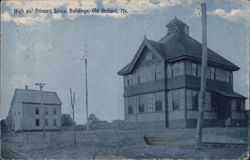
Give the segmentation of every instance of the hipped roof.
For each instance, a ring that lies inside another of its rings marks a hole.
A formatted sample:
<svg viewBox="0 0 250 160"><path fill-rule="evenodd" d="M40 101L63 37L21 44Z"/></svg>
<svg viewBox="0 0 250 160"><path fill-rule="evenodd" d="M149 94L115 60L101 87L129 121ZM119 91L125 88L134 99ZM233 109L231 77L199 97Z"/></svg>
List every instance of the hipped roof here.
<svg viewBox="0 0 250 160"><path fill-rule="evenodd" d="M150 40L145 37L142 43L132 61L119 71L118 74L121 75L129 74L133 69L139 57L142 52L144 47L155 50L157 54L160 54L163 59L167 61L174 61L180 59L189 59L197 61L201 61L202 53L202 44L193 38L191 37L183 31L176 31L166 35L159 41L158 42ZM218 66L234 71L239 70L239 67L212 50L208 48L208 64L210 64ZM185 23L176 18L170 22L167 26L171 24L180 25L186 24Z"/></svg>

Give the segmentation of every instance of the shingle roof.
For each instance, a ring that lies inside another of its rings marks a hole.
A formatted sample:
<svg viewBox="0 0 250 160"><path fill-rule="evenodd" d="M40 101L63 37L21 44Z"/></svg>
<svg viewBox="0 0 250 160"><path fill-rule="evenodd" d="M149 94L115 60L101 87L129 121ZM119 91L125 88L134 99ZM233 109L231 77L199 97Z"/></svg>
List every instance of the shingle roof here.
<svg viewBox="0 0 250 160"><path fill-rule="evenodd" d="M170 38L164 38L158 42L164 44L165 49L166 59L169 60L183 56L187 56L195 58L201 59L202 53L202 44L193 38L186 34L182 32L178 33L176 33L172 35L168 35L166 36ZM208 48L208 62L210 62L212 64L222 65L226 68L234 70L238 70L240 68L234 64L223 57L221 56L217 53Z"/></svg>
<svg viewBox="0 0 250 160"><path fill-rule="evenodd" d="M163 37L159 42L154 41L146 39L147 42L160 54L163 56L166 61L173 61L179 59L186 58L201 61L202 53L202 47L201 43L196 40L185 33L181 31L175 31L177 32L172 32ZM239 69L239 67L210 49L208 47L208 63L229 69L235 71ZM127 74L131 71L131 67L133 68L134 66L130 66L136 63L130 63L124 67L124 68L117 73L121 75L126 74ZM170 22L167 26L173 23L181 24L185 22L183 22L176 18ZM145 39L144 39L143 43L144 43Z"/></svg>
<svg viewBox="0 0 250 160"><path fill-rule="evenodd" d="M15 101L22 103L36 103L53 104L60 105L62 104L56 92L42 91L38 90L24 89L16 89L14 95L12 102L13 103Z"/></svg>

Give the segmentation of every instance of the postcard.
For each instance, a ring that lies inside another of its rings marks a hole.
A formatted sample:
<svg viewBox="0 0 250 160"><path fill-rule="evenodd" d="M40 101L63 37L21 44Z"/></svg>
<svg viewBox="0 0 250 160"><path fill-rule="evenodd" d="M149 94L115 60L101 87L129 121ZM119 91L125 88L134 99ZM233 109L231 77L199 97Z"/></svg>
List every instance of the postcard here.
<svg viewBox="0 0 250 160"><path fill-rule="evenodd" d="M214 0L210 1L200 0L59 0L55 1L43 0L2 0L1 5L1 105L0 109L1 131L1 159L157 159L247 159L249 155L248 147L249 85L249 0Z"/></svg>

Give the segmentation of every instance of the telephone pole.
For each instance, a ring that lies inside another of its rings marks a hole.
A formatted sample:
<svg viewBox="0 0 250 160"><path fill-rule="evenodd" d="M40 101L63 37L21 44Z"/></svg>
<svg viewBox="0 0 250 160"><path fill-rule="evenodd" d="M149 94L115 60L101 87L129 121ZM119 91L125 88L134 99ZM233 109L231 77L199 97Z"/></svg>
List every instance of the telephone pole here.
<svg viewBox="0 0 250 160"><path fill-rule="evenodd" d="M206 77L207 72L207 26L206 7L206 3L202 3L201 5L202 17L202 57L201 76L200 92L199 97L199 108L197 120L197 124L196 143L196 149L200 149L201 144L202 140L202 130L203 126L204 108L205 104L206 88L206 83L207 81Z"/></svg>
<svg viewBox="0 0 250 160"><path fill-rule="evenodd" d="M87 74L87 58L85 55L85 84L86 92L85 90L86 96L86 102L85 100L86 104L86 126L87 132L89 130L88 115L88 83L87 79L88 81Z"/></svg>
<svg viewBox="0 0 250 160"><path fill-rule="evenodd" d="M43 127L43 136L45 137L46 136L45 125L45 120L44 116L45 112L44 107L42 96L41 97L41 108L42 112L41 115L42 113L43 123L42 121ZM42 83L41 83L36 83L35 85L39 86L40 90L41 92L43 88L46 84Z"/></svg>
<svg viewBox="0 0 250 160"><path fill-rule="evenodd" d="M75 109L74 111L75 107L74 109L75 105L75 91L72 96L72 90L70 87L70 91L71 103L72 109L73 121L74 125L73 123L73 128L74 140L74 144L76 144L76 140L75 125L76 125L75 118Z"/></svg>

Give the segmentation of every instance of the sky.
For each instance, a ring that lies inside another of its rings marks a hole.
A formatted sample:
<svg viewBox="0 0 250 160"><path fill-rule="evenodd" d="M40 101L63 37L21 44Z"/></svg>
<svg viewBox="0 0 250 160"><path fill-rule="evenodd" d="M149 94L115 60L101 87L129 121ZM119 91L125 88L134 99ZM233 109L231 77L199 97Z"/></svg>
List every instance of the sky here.
<svg viewBox="0 0 250 160"><path fill-rule="evenodd" d="M201 2L207 2L207 16L208 47L232 62L242 69L234 73L234 90L248 98L248 56L249 50L248 41L248 1L227 0L223 1L215 0L210 1L184 0L102 0L84 1L80 0L66 1L48 1L44 0L28 1L10 1L1 2L1 36L1 113L0 118L6 118L15 89L24 89L24 85L28 85L30 89L39 89L34 83L41 82L46 84L43 90L50 91L56 91L62 102L62 113L72 113L70 102L70 87L76 94L76 102L75 106L76 118L76 122L80 124L85 122L86 118L85 105L85 69L83 56L87 55L88 61L89 114L93 113L100 119L110 121L124 118L123 85L123 78L117 74L120 69L130 62L137 51L145 36L149 39L156 41L160 40L167 32L165 25L169 22L176 16L188 25L190 36L201 42L201 18L198 14ZM22 8L26 9L35 8L49 9L58 8L80 8L84 9L101 8L125 8L129 13L109 14L25 14L19 15L13 13L14 8Z"/></svg>

